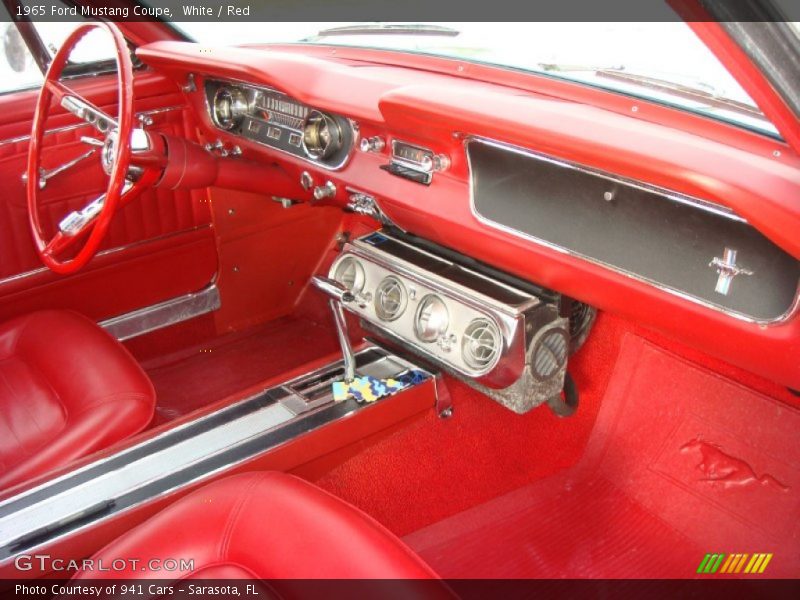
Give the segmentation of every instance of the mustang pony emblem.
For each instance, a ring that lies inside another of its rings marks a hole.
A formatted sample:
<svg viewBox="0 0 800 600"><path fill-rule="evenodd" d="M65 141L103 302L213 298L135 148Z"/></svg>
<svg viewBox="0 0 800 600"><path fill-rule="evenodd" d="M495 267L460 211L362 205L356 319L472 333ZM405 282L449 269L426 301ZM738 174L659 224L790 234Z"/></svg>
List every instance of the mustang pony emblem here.
<svg viewBox="0 0 800 600"><path fill-rule="evenodd" d="M731 456L723 452L718 445L704 441L699 437L689 441L679 449L684 453L694 450L698 450L701 456L701 462L697 464L697 469L703 472L704 476L701 480L711 483L720 483L724 488L742 487L759 484L763 487L771 487L780 491L786 492L789 488L769 474L758 476L751 466L743 460Z"/></svg>

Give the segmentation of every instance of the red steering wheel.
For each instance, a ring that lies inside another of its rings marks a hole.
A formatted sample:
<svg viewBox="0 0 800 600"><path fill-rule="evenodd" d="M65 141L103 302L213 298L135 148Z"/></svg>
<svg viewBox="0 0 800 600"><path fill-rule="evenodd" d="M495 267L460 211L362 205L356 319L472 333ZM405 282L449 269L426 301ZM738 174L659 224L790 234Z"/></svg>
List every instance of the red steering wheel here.
<svg viewBox="0 0 800 600"><path fill-rule="evenodd" d="M30 225L37 251L45 265L53 271L63 274L73 273L84 267L96 253L123 198L133 193L135 185L129 175L131 156L131 140L133 128L133 76L128 47L120 30L114 24L96 22L81 25L69 36L55 55L47 73L39 95L34 116L27 161L27 203ZM100 150L101 163L108 177L108 184L105 193L85 206L82 210L70 213L59 224L56 234L48 241L43 231L38 209L38 197L47 174L40 169L40 156L47 117L53 98L68 111L91 125L104 136L104 140L85 137L81 139ZM115 42L118 88L118 114L116 119L108 115L64 84L59 79L73 49L84 36L95 28L105 29ZM86 240L72 258L62 259L57 258L80 240Z"/></svg>

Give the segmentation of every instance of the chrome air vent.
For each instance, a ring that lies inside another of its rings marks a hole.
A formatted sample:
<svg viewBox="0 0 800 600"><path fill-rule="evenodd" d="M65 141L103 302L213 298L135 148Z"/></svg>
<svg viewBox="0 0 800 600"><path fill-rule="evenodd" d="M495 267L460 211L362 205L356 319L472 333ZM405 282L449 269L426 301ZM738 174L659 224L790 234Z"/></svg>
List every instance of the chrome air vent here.
<svg viewBox="0 0 800 600"><path fill-rule="evenodd" d="M417 355L461 379L515 412L522 413L560 396L565 376L569 335L566 308L554 293L469 260L465 260L444 248L394 231L380 231L346 242L340 257L332 264L328 275L349 286L362 278L356 263L363 269L363 290L343 307L357 315L370 335ZM534 356L538 348L537 372L533 372Z"/></svg>
<svg viewBox="0 0 800 600"><path fill-rule="evenodd" d="M420 341L427 342L434 342L447 332L449 324L449 315L446 304L440 297L430 294L421 301L418 309L414 325L415 334Z"/></svg>
<svg viewBox="0 0 800 600"><path fill-rule="evenodd" d="M479 318L473 320L468 326L462 339L462 354L464 362L472 368L481 371L491 366L499 357L501 346L501 336L496 326L489 319Z"/></svg>
<svg viewBox="0 0 800 600"><path fill-rule="evenodd" d="M569 342L569 337L568 332L560 328L546 330L537 341L533 356L532 365L533 374L538 378L543 380L549 378L558 373L566 363L568 354Z"/></svg>
<svg viewBox="0 0 800 600"><path fill-rule="evenodd" d="M407 293L405 287L396 277L388 276L381 281L375 295L375 310L378 317L383 321L393 321L402 315L405 310L407 302Z"/></svg>
<svg viewBox="0 0 800 600"><path fill-rule="evenodd" d="M358 260L352 257L344 257L336 267L334 273L333 278L343 284L350 291L357 294L363 290L365 279L364 269Z"/></svg>

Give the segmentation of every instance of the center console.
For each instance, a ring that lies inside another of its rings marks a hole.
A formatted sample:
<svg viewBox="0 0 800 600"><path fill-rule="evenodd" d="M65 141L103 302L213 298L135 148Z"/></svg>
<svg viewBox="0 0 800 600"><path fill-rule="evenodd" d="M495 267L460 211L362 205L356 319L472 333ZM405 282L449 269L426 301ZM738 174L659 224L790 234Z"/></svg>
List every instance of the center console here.
<svg viewBox="0 0 800 600"><path fill-rule="evenodd" d="M97 548L116 531L130 527L168 501L219 474L254 469L291 470L433 407L437 401L435 375L397 354L375 344L365 344L354 353L355 376L380 381L399 379L413 370L415 381L400 391L383 393L372 403L359 403L351 398L336 402L332 394L332 384L344 378L344 363L340 360L324 363L303 374L83 466L0 502L0 572L12 578L14 559L22 554L47 552L52 556L74 556L77 547Z"/></svg>

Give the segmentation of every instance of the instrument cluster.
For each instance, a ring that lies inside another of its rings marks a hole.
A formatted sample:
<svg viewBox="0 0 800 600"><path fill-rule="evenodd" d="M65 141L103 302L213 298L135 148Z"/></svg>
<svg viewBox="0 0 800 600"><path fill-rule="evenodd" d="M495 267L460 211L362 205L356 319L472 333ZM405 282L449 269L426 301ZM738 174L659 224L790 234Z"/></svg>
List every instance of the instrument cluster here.
<svg viewBox="0 0 800 600"><path fill-rule="evenodd" d="M305 105L278 91L268 88L217 80L206 80L205 91L209 114L214 125L218 128L247 139L293 155L330 169L340 168L346 163L352 151L356 135L352 122L344 117L323 112Z"/></svg>

